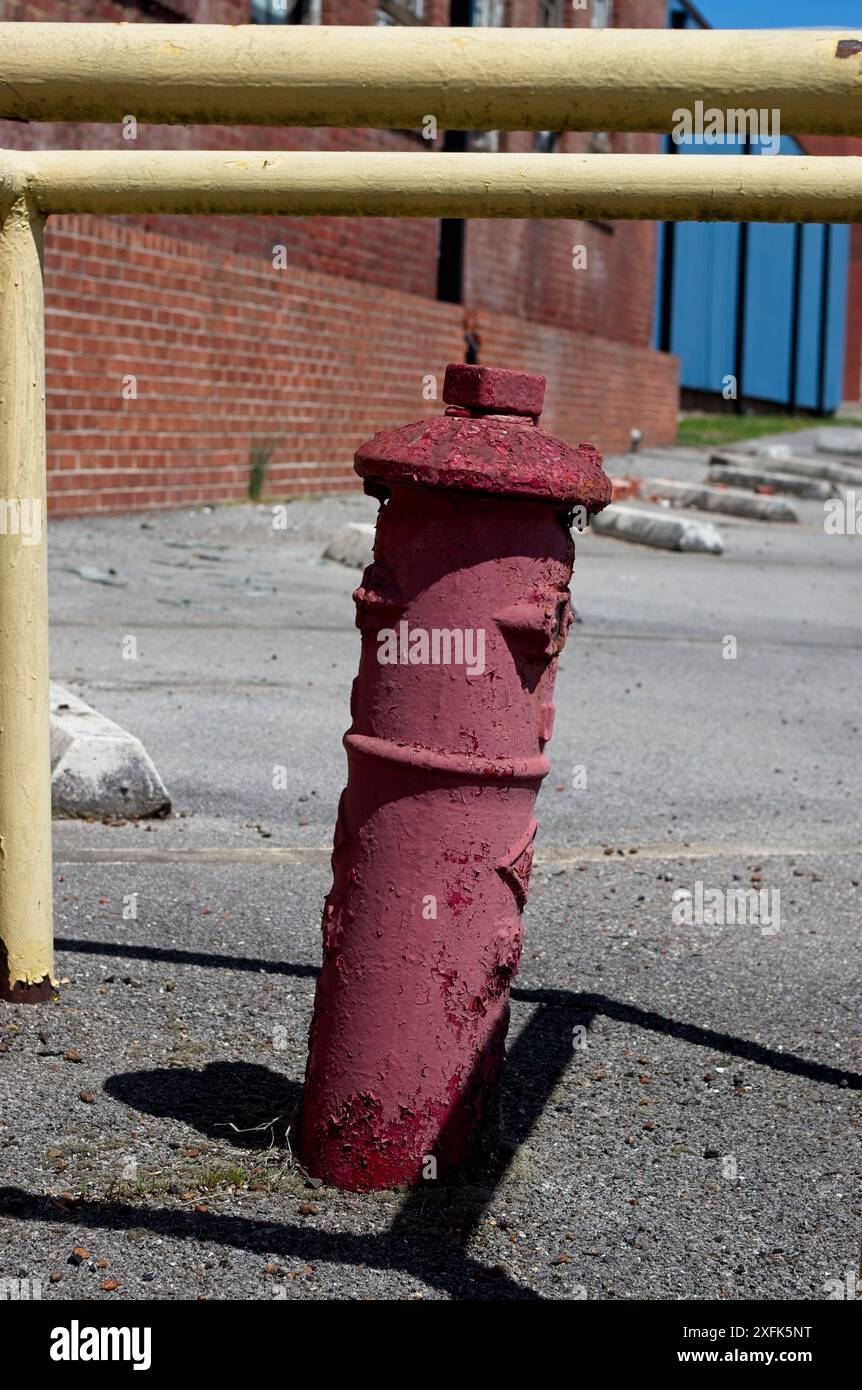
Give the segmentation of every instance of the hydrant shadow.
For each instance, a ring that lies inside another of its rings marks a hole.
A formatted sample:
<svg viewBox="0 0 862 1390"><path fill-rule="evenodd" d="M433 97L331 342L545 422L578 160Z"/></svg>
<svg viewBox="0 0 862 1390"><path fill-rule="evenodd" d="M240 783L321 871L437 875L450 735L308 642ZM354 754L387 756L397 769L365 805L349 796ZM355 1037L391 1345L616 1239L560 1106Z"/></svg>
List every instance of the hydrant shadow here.
<svg viewBox="0 0 862 1390"><path fill-rule="evenodd" d="M136 1110L158 1117L173 1118L214 1139L221 1139L240 1149L261 1150L281 1143L298 1101L301 1088L283 1075L261 1065L221 1061L207 1064L202 1070L188 1067L122 1073L107 1079L104 1089L109 1095Z"/></svg>

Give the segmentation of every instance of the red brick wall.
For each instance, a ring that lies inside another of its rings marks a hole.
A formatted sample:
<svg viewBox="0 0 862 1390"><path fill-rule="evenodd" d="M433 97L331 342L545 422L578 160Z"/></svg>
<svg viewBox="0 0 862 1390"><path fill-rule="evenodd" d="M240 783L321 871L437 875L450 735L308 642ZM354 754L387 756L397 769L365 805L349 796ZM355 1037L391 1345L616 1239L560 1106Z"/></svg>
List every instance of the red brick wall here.
<svg viewBox="0 0 862 1390"><path fill-rule="evenodd" d="M464 296L468 308L491 309L646 346L650 341L656 251L654 224L630 222L597 225L573 221L472 221L468 227ZM431 219L338 219L145 217L127 220L173 236L270 259L273 244L285 245L292 265L434 297L436 289L439 224ZM203 149L308 149L399 150L426 157L432 147L414 132L356 130L140 126L135 143L125 141L120 126L35 123L27 126L0 121L0 147L12 148ZM148 16L118 0L0 0L0 18L117 20L147 22ZM168 7L199 22L248 22L249 0L163 0ZM616 0L615 23L623 28L664 25L665 0ZM325 23L372 23L376 0L324 0ZM508 0L507 23L530 26L537 23L539 0ZM651 135L617 135L612 138L613 151L647 152L659 149L659 138ZM513 133L501 135L501 150L531 151L534 135ZM429 23L446 22L448 0L425 0ZM562 11L566 26L589 25L589 12L565 4ZM569 153L588 148L588 135L566 134L558 148ZM587 270L572 271L572 246L587 247Z"/></svg>
<svg viewBox="0 0 862 1390"><path fill-rule="evenodd" d="M440 408L422 401L422 378L463 357L465 323L481 333L483 361L544 371L549 377L546 425L574 441L590 437L607 450L625 448L631 426L643 428L650 443L670 442L676 433L676 362L649 350L656 251L651 223L473 221L467 226L464 307L436 302L439 223L433 219L67 218L50 219L46 241L50 501L55 513L172 505L246 495L252 436L284 434L268 472L272 496L352 485L352 451L373 431ZM428 158L429 146L414 132L140 126L135 144L125 141L120 126L0 123L0 148L400 149ZM164 21L172 11L180 22L245 23L248 0L165 0L149 14L122 0L0 0L0 20ZM615 23L635 27L664 23L664 0L617 0ZM375 0L322 0L324 23L372 23ZM507 23L536 24L539 0L509 0ZM614 150L655 149L655 136L612 136ZM448 0L425 0L428 23L446 23ZM501 149L532 150L533 134L503 135ZM587 269L572 269L572 246L587 246ZM123 377L137 376L138 400L123 400ZM585 149L589 136L565 135L561 150ZM286 247L288 269L276 272L272 259L274 245ZM588 15L565 6L566 23L585 23Z"/></svg>
<svg viewBox="0 0 862 1390"><path fill-rule="evenodd" d="M629 221L601 224L563 220L544 221L472 220L468 226L465 301L472 308L498 311L646 347L651 341L657 232L653 223ZM665 0L616 0L614 22L617 27L636 28L664 27ZM607 148L613 153L654 153L660 150L661 137L649 134L612 134ZM509 24L535 26L537 14L537 0L509 0ZM561 153L589 152L594 138L590 134L572 132L564 133L554 148ZM501 133L500 150L529 153L536 147L533 133ZM591 10L563 6L564 27L589 27ZM586 248L586 268L575 270L572 266L573 246Z"/></svg>
<svg viewBox="0 0 862 1390"><path fill-rule="evenodd" d="M572 442L595 441L604 454L627 450L632 428L642 429L645 444L667 443L675 439L677 418L677 358L588 334L563 331L551 326L532 323L525 329L524 321L508 316L485 313L479 316L483 361L547 375L545 407L541 423L545 429Z"/></svg>
<svg viewBox="0 0 862 1390"><path fill-rule="evenodd" d="M53 514L187 504L246 496L252 436L283 436L269 469L267 496L278 497L355 485L351 455L372 432L441 410L441 403L422 401L423 377L434 374L440 388L446 362L463 359L463 310L428 299L303 270L277 271L259 259L224 253L104 219L77 216L50 223L46 239L49 492ZM625 447L631 426L644 427L648 443L672 437L675 429L675 360L652 352L495 314L479 316L484 361L546 372L550 379L544 425L573 441L590 438L607 451ZM123 383L135 376L138 399L123 399Z"/></svg>
<svg viewBox="0 0 862 1390"><path fill-rule="evenodd" d="M143 216L117 219L181 238L270 260L274 243L287 246L290 264L434 297L439 223L431 219L365 219L249 217L241 218ZM172 149L176 148L244 150L333 149L412 152L422 158L432 147L416 133L392 131L239 127L139 125L135 142L125 140L121 125L34 122L23 124L0 121L0 149L79 148L122 150ZM133 22L164 21L163 16L143 14L134 4L122 4L117 0L0 0L0 19L114 21ZM248 23L249 0L164 0L171 9L206 23ZM373 14L375 0L328 0L330 9L338 10L338 23L367 23ZM443 9L442 0L431 0L432 13Z"/></svg>
<svg viewBox="0 0 862 1390"><path fill-rule="evenodd" d="M656 227L650 222L593 223L569 221L490 220L476 219L468 223L465 283L465 303L472 308L502 311L539 322L606 337L637 346L647 346L651 340L656 256ZM652 137L612 135L611 146L614 151L638 152L652 150ZM585 144L584 136L566 135L559 148L566 152L578 152ZM573 269L573 251L576 246L585 248L585 267Z"/></svg>

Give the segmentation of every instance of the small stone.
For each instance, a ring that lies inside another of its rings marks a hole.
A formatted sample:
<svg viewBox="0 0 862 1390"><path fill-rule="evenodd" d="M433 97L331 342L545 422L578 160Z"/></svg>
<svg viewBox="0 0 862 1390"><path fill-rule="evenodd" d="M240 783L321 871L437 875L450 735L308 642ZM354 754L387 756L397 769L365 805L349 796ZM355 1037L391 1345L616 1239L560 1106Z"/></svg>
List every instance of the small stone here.
<svg viewBox="0 0 862 1390"><path fill-rule="evenodd" d="M59 1283L62 1279L62 1274L58 1271L52 1271L49 1277L49 1283Z"/></svg>
<svg viewBox="0 0 862 1390"><path fill-rule="evenodd" d="M89 1251L83 1247L74 1247L67 1261L67 1263L75 1267L78 1267L90 1258Z"/></svg>
<svg viewBox="0 0 862 1390"><path fill-rule="evenodd" d="M319 1211L318 1207L313 1202L304 1201L298 1205L297 1212L302 1215L317 1215Z"/></svg>
<svg viewBox="0 0 862 1390"><path fill-rule="evenodd" d="M317 1177L313 1177L308 1179L307 1185L311 1188L316 1190L323 1186L323 1180Z"/></svg>
<svg viewBox="0 0 862 1390"><path fill-rule="evenodd" d="M120 1288L120 1282L112 1277L103 1281L100 1286L103 1291L110 1292L114 1291Z"/></svg>
<svg viewBox="0 0 862 1390"><path fill-rule="evenodd" d="M54 1159L62 1157L62 1150L58 1148L52 1148L47 1151L47 1157L50 1159Z"/></svg>
<svg viewBox="0 0 862 1390"><path fill-rule="evenodd" d="M95 1262L95 1268L99 1270L106 1269L108 1268L108 1263L107 1259L102 1258Z"/></svg>
<svg viewBox="0 0 862 1390"><path fill-rule="evenodd" d="M552 1265L560 1265L570 1262L570 1258L566 1253L561 1253L551 1258L550 1263Z"/></svg>
<svg viewBox="0 0 862 1390"><path fill-rule="evenodd" d="M95 1096L91 1091L85 1090L81 1090L79 1093L79 1099L86 1104L92 1104L95 1100Z"/></svg>
<svg viewBox="0 0 862 1390"><path fill-rule="evenodd" d="M76 1063L80 1064L83 1060L80 1054L75 1049L68 1049L63 1054L63 1060L72 1063Z"/></svg>

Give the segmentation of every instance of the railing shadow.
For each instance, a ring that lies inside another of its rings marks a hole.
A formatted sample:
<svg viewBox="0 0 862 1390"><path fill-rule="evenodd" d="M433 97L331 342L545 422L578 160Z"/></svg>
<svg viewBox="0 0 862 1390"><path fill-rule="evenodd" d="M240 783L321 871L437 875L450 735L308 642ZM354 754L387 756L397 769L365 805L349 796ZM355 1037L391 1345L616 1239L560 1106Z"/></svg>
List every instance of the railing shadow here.
<svg viewBox="0 0 862 1390"><path fill-rule="evenodd" d="M84 1200L61 1204L14 1187L0 1189L0 1211L13 1218L52 1222L70 1215L78 1227L142 1228L178 1239L202 1240L307 1263L329 1261L402 1271L457 1299L541 1300L541 1295L517 1282L503 1267L486 1264L468 1249L519 1148L532 1133L572 1056L572 1032L577 1023L588 1027L597 1014L828 1085L862 1089L860 1075L595 994L553 989L515 988L512 999L537 1007L510 1047L504 1075L502 1140L496 1159L443 1190L428 1182L406 1195L387 1232L376 1234L341 1233L250 1218L142 1206L135 1202ZM296 1106L301 1088L267 1068L243 1063L213 1063L202 1070L165 1069L114 1076L106 1082L105 1091L123 1102L156 1115L171 1115L203 1132L251 1149L259 1146L261 1133L244 1136L231 1129L251 1128ZM175 949L59 938L58 950L312 978L317 973L314 966Z"/></svg>

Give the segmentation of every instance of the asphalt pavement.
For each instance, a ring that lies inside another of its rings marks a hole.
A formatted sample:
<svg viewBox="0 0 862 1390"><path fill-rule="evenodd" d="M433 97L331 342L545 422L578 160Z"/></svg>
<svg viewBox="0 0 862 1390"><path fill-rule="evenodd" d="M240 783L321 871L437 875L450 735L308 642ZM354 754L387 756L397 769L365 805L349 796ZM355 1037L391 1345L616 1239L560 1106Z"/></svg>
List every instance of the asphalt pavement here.
<svg viewBox="0 0 862 1390"><path fill-rule="evenodd" d="M52 676L142 739L174 798L170 819L140 823L54 823L58 1002L37 1008L0 1006L0 1264L6 1274L38 1280L43 1298L88 1298L825 1299L827 1283L857 1269L862 1218L860 959L860 537L825 534L822 502L799 502L799 526L720 518L724 555L664 553L588 533L578 537L573 596L579 616L559 665L551 772L539 797L537 847L522 966L514 991L500 1163L479 1185L360 1196L309 1186L291 1157L337 801L346 774L342 738L359 648L351 598L359 573L319 558L329 536L346 520L373 520L377 505L359 492L288 503L277 529L269 504L67 521L50 525ZM674 893L778 891L780 925L678 923ZM608 462L608 470L702 480L706 455L680 449ZM793 436L793 450L812 450L813 435Z"/></svg>

